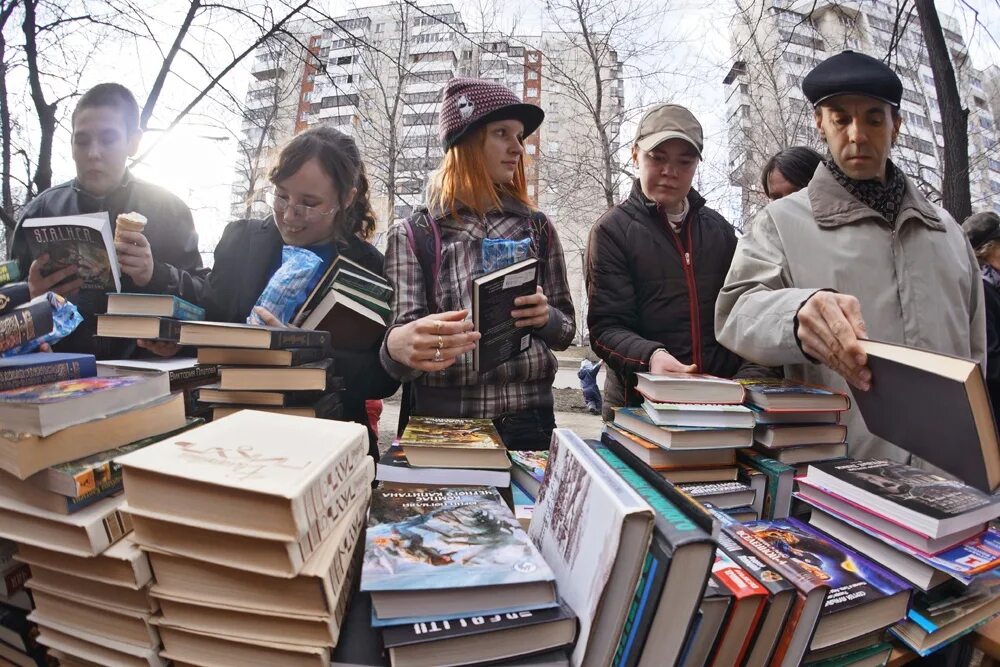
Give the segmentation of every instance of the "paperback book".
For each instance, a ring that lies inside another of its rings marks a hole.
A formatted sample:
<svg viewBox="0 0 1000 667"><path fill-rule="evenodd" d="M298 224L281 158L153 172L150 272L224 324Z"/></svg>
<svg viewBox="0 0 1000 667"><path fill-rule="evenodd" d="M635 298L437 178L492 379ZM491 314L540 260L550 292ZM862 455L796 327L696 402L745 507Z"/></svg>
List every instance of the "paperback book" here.
<svg viewBox="0 0 1000 667"><path fill-rule="evenodd" d="M523 352L531 345L531 334L529 330L517 328L510 313L517 308L514 301L519 297L535 294L538 281L539 261L533 257L476 278L472 282L472 319L476 330L482 334L473 352L474 369L483 374L494 369L514 356Z"/></svg>
<svg viewBox="0 0 1000 667"><path fill-rule="evenodd" d="M49 255L49 261L41 271L44 277L69 266L78 266L77 274L70 280L83 279L82 289L121 292L121 280L110 220L106 212L81 215L27 219L22 224L32 259L36 260L43 255Z"/></svg>
<svg viewBox="0 0 1000 667"><path fill-rule="evenodd" d="M399 440L399 445L404 449L411 465L417 466L460 467L480 467L502 469L509 469L510 465L506 450L492 421L488 419L465 419L422 417L411 417Z"/></svg>
<svg viewBox="0 0 1000 667"><path fill-rule="evenodd" d="M4 391L55 382L96 376L97 369L94 355L71 353L47 353L37 352L0 359L0 391Z"/></svg>

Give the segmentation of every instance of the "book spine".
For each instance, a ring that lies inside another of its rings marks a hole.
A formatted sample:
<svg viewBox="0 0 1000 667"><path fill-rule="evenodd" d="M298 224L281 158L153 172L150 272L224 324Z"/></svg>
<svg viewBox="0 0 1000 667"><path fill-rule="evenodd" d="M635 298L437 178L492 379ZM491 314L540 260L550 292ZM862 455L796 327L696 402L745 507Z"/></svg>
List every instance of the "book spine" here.
<svg viewBox="0 0 1000 667"><path fill-rule="evenodd" d="M70 498L66 498L68 512L73 513L93 504L122 490L123 486L120 467L119 467L117 480L113 479L101 484L92 491Z"/></svg>
<svg viewBox="0 0 1000 667"><path fill-rule="evenodd" d="M667 550L663 549L658 537L654 535L643 569L632 605L629 610L628 619L620 641L614 664L621 667L635 667L639 663L646 640L658 609L670 562L670 557Z"/></svg>
<svg viewBox="0 0 1000 667"><path fill-rule="evenodd" d="M339 485L332 497L332 501L330 505L331 511L320 516L317 522L309 526L308 532L299 539L297 545L298 555L304 563L331 531L336 522L351 505L355 501L366 493L370 493L370 484L374 477L374 462L369 458L364 456L363 462L345 484Z"/></svg>
<svg viewBox="0 0 1000 667"><path fill-rule="evenodd" d="M31 300L29 285L25 282L17 282L0 287L0 315L26 303Z"/></svg>
<svg viewBox="0 0 1000 667"><path fill-rule="evenodd" d="M271 343L271 349L280 349L290 347L324 347L328 345L330 341L330 333L320 330L286 329L285 330L272 332Z"/></svg>
<svg viewBox="0 0 1000 667"><path fill-rule="evenodd" d="M169 381L173 390L173 385L198 379L213 378L217 377L218 373L218 366L201 364L193 367L169 371Z"/></svg>
<svg viewBox="0 0 1000 667"><path fill-rule="evenodd" d="M649 594L649 587L652 582L652 572L655 568L654 561L651 553L646 554L640 574L626 617L625 623L612 661L613 667L627 667L638 626L638 620Z"/></svg>
<svg viewBox="0 0 1000 667"><path fill-rule="evenodd" d="M41 362L34 364L12 368L0 372L0 391L16 389L29 386L85 377L93 377L96 373L96 362L93 356L85 359L58 360L50 362Z"/></svg>
<svg viewBox="0 0 1000 667"><path fill-rule="evenodd" d="M4 352L26 343L52 331L53 325L53 314L51 305L43 300L0 316L0 352Z"/></svg>
<svg viewBox="0 0 1000 667"><path fill-rule="evenodd" d="M9 569L3 573L2 586L3 597L9 597L18 591L24 588L24 584L27 582L31 575L29 566L25 563L17 563L17 565Z"/></svg>
<svg viewBox="0 0 1000 667"><path fill-rule="evenodd" d="M168 318L160 318L159 323L159 339L169 341L177 341L179 340L182 323L180 320Z"/></svg>
<svg viewBox="0 0 1000 667"><path fill-rule="evenodd" d="M358 504L342 541L338 547L338 556L334 558L329 571L331 587L335 587L346 578L356 546L363 533L367 515L366 510L371 494L370 489L362 495L363 501Z"/></svg>
<svg viewBox="0 0 1000 667"><path fill-rule="evenodd" d="M367 455L366 438L361 438L357 444L327 466L293 503L297 534L301 535L326 514L334 496L349 480L363 458Z"/></svg>
<svg viewBox="0 0 1000 667"><path fill-rule="evenodd" d="M185 300L175 296L173 300L174 307L173 310L173 317L179 320L192 321L200 321L205 319L206 315L205 309L195 305Z"/></svg>
<svg viewBox="0 0 1000 667"><path fill-rule="evenodd" d="M369 281L358 278L345 271L339 271L334 278L334 282L339 283L363 293L379 301L388 302L391 298L393 293L392 289L386 286L381 286Z"/></svg>
<svg viewBox="0 0 1000 667"><path fill-rule="evenodd" d="M19 265L17 260L7 260L9 261L0 262L0 285L19 280L21 276Z"/></svg>

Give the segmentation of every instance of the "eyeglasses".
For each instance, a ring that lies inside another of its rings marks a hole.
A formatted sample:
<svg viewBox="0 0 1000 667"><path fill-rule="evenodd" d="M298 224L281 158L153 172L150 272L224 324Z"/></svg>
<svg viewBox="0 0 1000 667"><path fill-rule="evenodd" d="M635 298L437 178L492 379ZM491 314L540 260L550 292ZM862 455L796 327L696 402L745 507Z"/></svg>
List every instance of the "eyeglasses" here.
<svg viewBox="0 0 1000 667"><path fill-rule="evenodd" d="M297 218L309 221L319 220L333 214L338 211L337 207L333 208L328 211L322 211L315 207L300 204L291 206L288 199L277 195L272 191L265 193L265 202L272 208L275 213L287 213L290 209Z"/></svg>

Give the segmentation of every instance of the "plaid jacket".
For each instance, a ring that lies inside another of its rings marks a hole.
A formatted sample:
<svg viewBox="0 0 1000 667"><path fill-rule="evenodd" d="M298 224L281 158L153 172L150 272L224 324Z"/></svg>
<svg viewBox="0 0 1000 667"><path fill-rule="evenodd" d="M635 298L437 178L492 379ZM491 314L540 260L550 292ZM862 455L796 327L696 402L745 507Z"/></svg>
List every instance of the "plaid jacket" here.
<svg viewBox="0 0 1000 667"><path fill-rule="evenodd" d="M382 364L395 379L414 382L415 415L491 418L506 413L553 406L552 386L558 364L551 350L563 350L571 343L575 333L575 315L567 280L562 248L552 223L543 264L542 286L550 307L549 322L533 332L532 346L490 372L481 374L474 370L471 351L443 371L427 374L408 367L391 359L384 342L381 352ZM434 294L437 313L472 308L472 277L482 273L481 242L484 238L524 239L530 236L530 211L520 202L504 199L502 210L489 213L484 220L468 214L459 222L440 211L432 211L441 234L441 257L439 274ZM425 287L425 276L408 240L406 225L398 224L390 229L387 243L386 276L395 289L393 300L393 327L405 324L430 314Z"/></svg>

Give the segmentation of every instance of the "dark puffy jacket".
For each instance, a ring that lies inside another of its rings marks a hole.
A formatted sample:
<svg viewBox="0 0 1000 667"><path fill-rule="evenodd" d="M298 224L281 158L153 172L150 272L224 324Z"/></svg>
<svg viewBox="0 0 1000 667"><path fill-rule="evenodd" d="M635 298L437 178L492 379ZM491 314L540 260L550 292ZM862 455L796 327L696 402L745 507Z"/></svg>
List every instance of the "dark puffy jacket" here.
<svg viewBox="0 0 1000 667"><path fill-rule="evenodd" d="M96 198L78 189L75 180L51 187L32 200L23 210L11 244L10 257L19 261L23 275L27 275L31 260L30 252L20 223L29 218L64 216L108 211L114 231L116 218L120 213L137 212L149 219L144 233L149 242L154 261L154 269L150 282L142 288L136 287L129 276L122 275L122 291L174 295L199 304L208 271L203 268L191 212L183 201L163 188L133 177L128 171L120 186L104 197ZM129 356L135 351L134 341L122 339L95 339L97 314L106 312L107 300L105 293L89 290L80 292L74 300L85 320L74 333L55 346L56 350L97 354L101 358L121 358Z"/></svg>
<svg viewBox="0 0 1000 667"><path fill-rule="evenodd" d="M209 321L243 323L267 284L272 271L280 265L283 242L273 218L261 220L237 220L227 226L215 250L214 264L204 296L204 303ZM341 397L344 408L344 419L369 426L364 400L385 398L394 394L400 385L382 367L379 358L380 341L369 351L333 350L334 374L343 378L345 387ZM355 237L339 250L345 257L378 274L384 275L384 257L374 246ZM370 454L378 459L377 444L370 431Z"/></svg>
<svg viewBox="0 0 1000 667"><path fill-rule="evenodd" d="M984 292L987 338L987 347L986 370L987 383L995 418L1000 425L1000 288L989 280L984 278Z"/></svg>
<svg viewBox="0 0 1000 667"><path fill-rule="evenodd" d="M592 348L609 366L604 398L607 405L636 405L641 401L633 390L636 372L648 371L651 354L662 347L684 364L697 364L701 372L731 378L741 366L741 359L718 343L714 335L715 303L731 263L737 242L734 230L720 214L705 206L705 200L693 189L689 195L690 213L678 234L672 230L654 202L645 197L637 180L628 199L603 215L590 232L587 253L588 324Z"/></svg>

